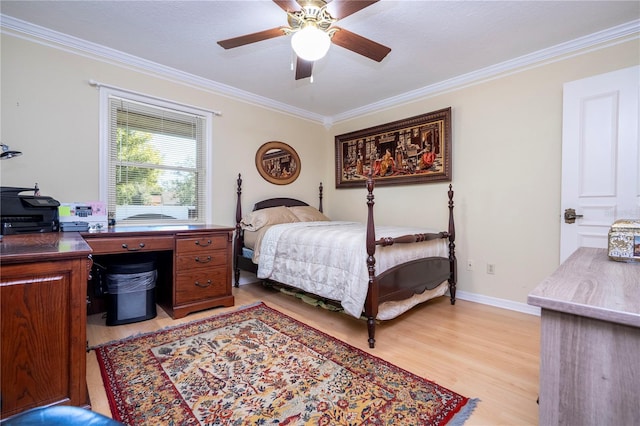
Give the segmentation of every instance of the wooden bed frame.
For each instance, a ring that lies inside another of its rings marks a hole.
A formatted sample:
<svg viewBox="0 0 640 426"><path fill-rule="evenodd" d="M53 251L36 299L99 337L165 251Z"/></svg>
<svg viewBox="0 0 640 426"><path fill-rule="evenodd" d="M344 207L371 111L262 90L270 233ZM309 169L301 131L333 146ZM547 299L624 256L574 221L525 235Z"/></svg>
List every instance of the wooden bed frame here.
<svg viewBox="0 0 640 426"><path fill-rule="evenodd" d="M368 192L366 197L368 210L366 236L367 265L369 278L367 295L364 308L364 314L367 320L369 348L373 348L375 344L375 328L379 305L384 302L402 300L423 292L428 286L448 280L451 305L455 304L457 273L457 260L455 254L455 229L453 213L453 192L451 184L448 191L448 203L449 215L448 232L414 234L393 238L383 237L376 240L373 209L374 203L374 179L370 176L365 184ZM376 246L390 246L394 244L407 244L445 238L449 241L449 249L448 258L432 257L415 260L392 268L378 275L375 272L375 254ZM239 173L237 181L236 228L234 240L234 271L235 287L239 286L240 269L256 273L258 268L250 259L243 256L244 237L240 222L243 216L241 206L242 179ZM280 206L308 206L305 202L290 198L272 198L255 203L254 210ZM319 185L319 211L322 211L322 184ZM290 283L278 283L287 286L295 286Z"/></svg>

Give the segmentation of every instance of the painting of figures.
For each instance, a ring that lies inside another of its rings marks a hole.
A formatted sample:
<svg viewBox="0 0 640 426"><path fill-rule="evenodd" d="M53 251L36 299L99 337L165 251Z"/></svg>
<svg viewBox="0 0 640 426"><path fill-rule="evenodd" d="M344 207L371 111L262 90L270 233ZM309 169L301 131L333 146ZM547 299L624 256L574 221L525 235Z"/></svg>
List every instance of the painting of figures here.
<svg viewBox="0 0 640 426"><path fill-rule="evenodd" d="M451 107L438 111L342 135L335 136L336 162L336 188L361 186L369 174L373 175L376 185L395 184L408 184L451 180Z"/></svg>

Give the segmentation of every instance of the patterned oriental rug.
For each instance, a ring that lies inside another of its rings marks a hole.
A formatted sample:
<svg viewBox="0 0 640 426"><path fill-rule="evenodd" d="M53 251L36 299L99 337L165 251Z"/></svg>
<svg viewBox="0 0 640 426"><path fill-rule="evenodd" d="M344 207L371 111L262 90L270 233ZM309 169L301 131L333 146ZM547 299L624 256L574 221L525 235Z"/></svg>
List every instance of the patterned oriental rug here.
<svg viewBox="0 0 640 426"><path fill-rule="evenodd" d="M95 347L113 418L129 425L431 425L460 425L469 417L477 402L462 396L338 340L263 304L259 303L236 311Z"/></svg>

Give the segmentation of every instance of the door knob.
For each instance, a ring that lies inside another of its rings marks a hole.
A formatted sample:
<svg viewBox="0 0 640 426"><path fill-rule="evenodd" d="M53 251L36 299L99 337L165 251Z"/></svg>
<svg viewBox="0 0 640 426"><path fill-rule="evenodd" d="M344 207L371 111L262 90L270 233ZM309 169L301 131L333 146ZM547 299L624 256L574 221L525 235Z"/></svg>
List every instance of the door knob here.
<svg viewBox="0 0 640 426"><path fill-rule="evenodd" d="M571 208L569 208L564 210L564 217L565 223L570 224L576 223L575 222L576 218L581 218L584 216L582 215L577 215L575 209Z"/></svg>

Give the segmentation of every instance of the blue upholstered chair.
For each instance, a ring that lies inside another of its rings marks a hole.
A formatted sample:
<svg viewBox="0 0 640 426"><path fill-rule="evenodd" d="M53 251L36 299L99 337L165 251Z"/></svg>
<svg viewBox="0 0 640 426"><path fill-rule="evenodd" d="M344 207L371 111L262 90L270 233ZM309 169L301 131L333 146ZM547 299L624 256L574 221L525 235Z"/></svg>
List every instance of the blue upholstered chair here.
<svg viewBox="0 0 640 426"><path fill-rule="evenodd" d="M37 407L15 415L8 418L3 421L2 426L73 426L77 425L88 426L121 426L121 423L103 415L83 408L72 406L57 405L46 407Z"/></svg>

